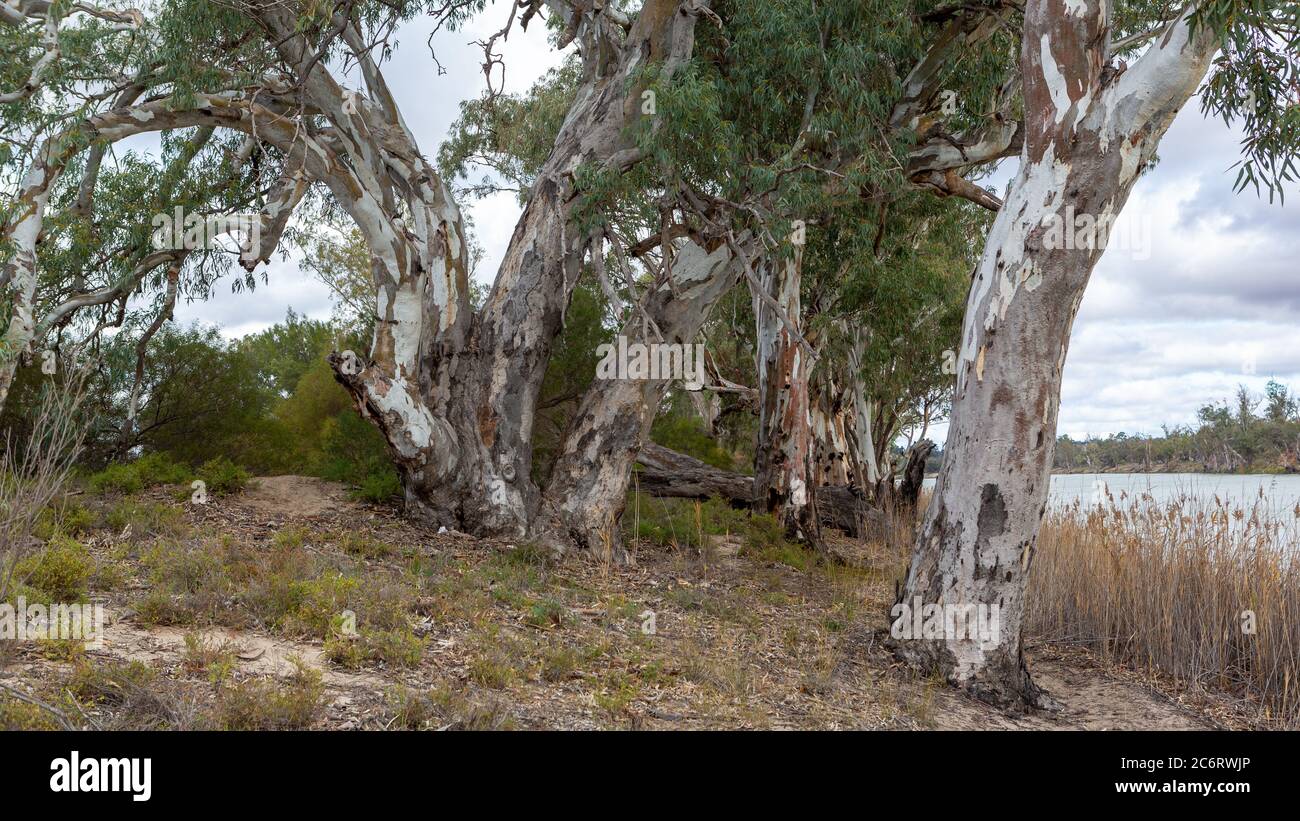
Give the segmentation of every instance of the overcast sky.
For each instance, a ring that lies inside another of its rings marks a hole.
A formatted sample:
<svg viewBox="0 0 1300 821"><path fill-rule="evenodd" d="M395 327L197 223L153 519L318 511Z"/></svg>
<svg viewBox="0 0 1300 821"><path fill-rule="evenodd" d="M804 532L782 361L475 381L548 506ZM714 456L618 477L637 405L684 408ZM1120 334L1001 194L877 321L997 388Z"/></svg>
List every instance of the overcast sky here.
<svg viewBox="0 0 1300 821"><path fill-rule="evenodd" d="M1059 431L1077 437L1115 433L1158 433L1161 426L1194 423L1197 408L1206 401L1229 398L1240 383L1260 394L1271 376L1300 389L1300 222L1299 188L1284 207L1248 192L1232 194L1240 136L1217 121L1204 120L1195 101L1182 111L1160 146L1160 164L1139 181L1087 290L1074 330L1065 372ZM425 42L432 27L428 19L415 20L400 33L401 46L384 70L405 116L426 154L432 158L458 112L459 103L480 94L482 51L471 42L490 36L502 23L490 14L464 32L437 34L432 44L447 72L439 77ZM212 301L177 306L176 320L219 323L229 336L241 336L281 321L287 308L321 319L330 315L327 289L300 273L293 261L275 261L269 271L269 282L252 294L234 294L220 284ZM491 281L520 211L511 192L467 205L486 253L476 278ZM535 24L530 34L516 30L505 45L507 92L522 92L560 59L546 44L543 27ZM1000 188L1012 171L1003 167L994 178ZM941 443L946 431L942 425L932 433Z"/></svg>

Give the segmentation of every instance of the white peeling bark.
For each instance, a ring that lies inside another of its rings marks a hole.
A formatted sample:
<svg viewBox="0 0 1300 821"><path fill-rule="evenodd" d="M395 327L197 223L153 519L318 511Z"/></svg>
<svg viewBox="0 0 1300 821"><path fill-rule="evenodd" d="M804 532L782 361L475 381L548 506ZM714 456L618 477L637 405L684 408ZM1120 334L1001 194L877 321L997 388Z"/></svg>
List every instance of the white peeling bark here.
<svg viewBox="0 0 1300 821"><path fill-rule="evenodd" d="M952 415L944 461L899 599L900 603L998 605L1001 619L996 635L898 640L895 649L916 667L938 673L982 698L1005 707L1052 706L1054 702L1033 683L1022 656L1021 634L1026 588L1037 531L1047 500L1063 369L1072 324L1100 248L1064 248L1046 239L1052 220L1063 220L1067 208L1105 220L1117 215L1176 112L1196 89L1215 50L1213 35L1203 31L1192 39L1184 16L1119 82L1107 82L1102 59L1110 9L1103 0L1033 0L1027 4L1021 69L1025 88L1026 135L1019 173L992 227L967 304Z"/></svg>
<svg viewBox="0 0 1300 821"><path fill-rule="evenodd" d="M755 505L758 510L773 513L792 535L814 544L820 541L820 527L815 504L814 454L809 389L810 357L792 328L756 292L753 301L757 324L759 392L759 430L755 458ZM795 245L789 258L770 261L764 265L762 286L781 308L791 323L798 323L802 315L801 302L802 245Z"/></svg>

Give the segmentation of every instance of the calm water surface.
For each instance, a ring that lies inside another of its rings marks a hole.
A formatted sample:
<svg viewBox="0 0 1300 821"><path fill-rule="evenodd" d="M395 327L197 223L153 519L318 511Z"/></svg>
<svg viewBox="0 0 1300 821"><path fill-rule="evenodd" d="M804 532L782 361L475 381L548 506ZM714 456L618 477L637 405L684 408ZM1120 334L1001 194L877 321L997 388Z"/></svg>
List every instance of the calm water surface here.
<svg viewBox="0 0 1300 821"><path fill-rule="evenodd" d="M1248 474L1137 473L1109 474L1057 474L1052 476L1049 507L1071 507L1076 501L1084 508L1108 501L1107 494L1123 507L1147 494L1159 505L1181 500L1185 507L1209 509L1221 503L1230 509L1241 509L1249 514L1252 510L1280 525L1289 537L1300 542L1300 520L1296 512L1300 502L1300 474ZM924 482L927 489L934 488L934 476Z"/></svg>

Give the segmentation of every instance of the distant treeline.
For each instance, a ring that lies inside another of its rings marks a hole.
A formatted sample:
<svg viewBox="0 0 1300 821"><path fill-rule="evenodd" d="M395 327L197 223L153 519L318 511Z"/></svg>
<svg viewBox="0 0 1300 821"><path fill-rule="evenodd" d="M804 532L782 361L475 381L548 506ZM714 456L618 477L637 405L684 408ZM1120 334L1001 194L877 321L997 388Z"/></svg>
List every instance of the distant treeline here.
<svg viewBox="0 0 1300 821"><path fill-rule="evenodd" d="M1227 473L1300 473L1300 402L1287 386L1274 380L1267 384L1263 396L1254 394L1241 385L1232 402L1221 401L1204 405L1198 410L1196 426L1165 427L1159 436L1120 434L1076 440L1064 435L1057 438L1054 466L1056 472L1204 472ZM927 462L926 473L937 473L943 462L943 450L936 449Z"/></svg>
<svg viewBox="0 0 1300 821"><path fill-rule="evenodd" d="M1160 436L1131 435L1120 433L1104 438L1088 438L1079 442L1065 435L1058 438L1055 456L1055 470L1066 472L1105 472L1110 471L1173 472L1278 473L1300 472L1300 419L1297 415L1297 398L1287 386L1270 380L1262 397L1241 386L1232 402L1221 401L1204 405L1198 410L1196 426L1166 427Z"/></svg>

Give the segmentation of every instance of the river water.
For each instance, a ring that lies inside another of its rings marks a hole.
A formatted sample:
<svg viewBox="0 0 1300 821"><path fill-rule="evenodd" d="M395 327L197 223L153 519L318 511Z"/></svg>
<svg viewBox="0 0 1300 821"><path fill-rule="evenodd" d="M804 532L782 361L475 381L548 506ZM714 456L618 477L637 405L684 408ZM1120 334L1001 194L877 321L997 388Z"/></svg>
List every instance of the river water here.
<svg viewBox="0 0 1300 821"><path fill-rule="evenodd" d="M1190 500L1213 505L1217 498L1228 506L1250 508L1261 500L1273 511L1293 515L1293 509L1300 501L1300 474L1215 474L1193 473L1108 473L1104 474L1056 474L1051 477L1051 505L1068 506L1077 501L1086 506L1103 501L1107 492L1119 502L1148 493L1157 503ZM935 476L925 479L925 488L930 490L934 488Z"/></svg>
<svg viewBox="0 0 1300 821"><path fill-rule="evenodd" d="M1245 474L1156 473L1056 474L1052 476L1049 508L1066 508L1078 503L1082 510L1101 504L1110 505L1110 499L1125 509L1135 501L1145 504L1146 495L1159 507L1178 501L1185 510L1208 509L1219 507L1241 510L1248 516L1254 511L1262 519L1278 524L1290 539L1300 539L1300 474ZM926 478L925 488L933 490L934 476Z"/></svg>

